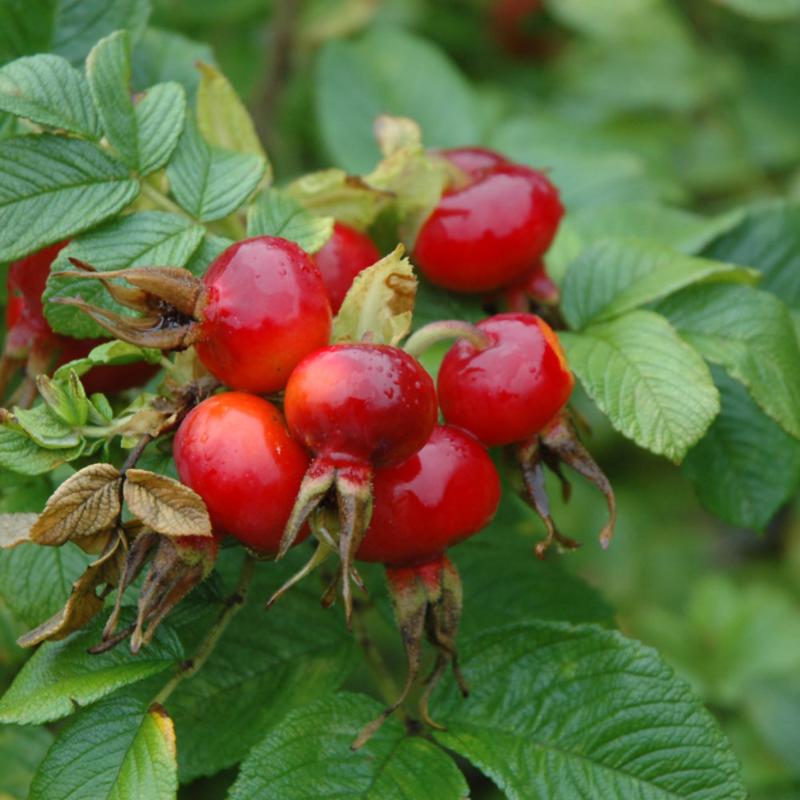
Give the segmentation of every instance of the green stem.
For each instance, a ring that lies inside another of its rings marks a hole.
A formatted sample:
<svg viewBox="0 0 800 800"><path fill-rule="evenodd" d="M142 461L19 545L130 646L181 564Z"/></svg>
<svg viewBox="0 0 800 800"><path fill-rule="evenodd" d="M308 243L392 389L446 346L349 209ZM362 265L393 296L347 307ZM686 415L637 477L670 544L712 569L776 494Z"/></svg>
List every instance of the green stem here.
<svg viewBox="0 0 800 800"><path fill-rule="evenodd" d="M176 203L170 199L151 184L144 180L140 182L140 194L162 210L178 214L190 220L195 221L187 212Z"/></svg>
<svg viewBox="0 0 800 800"><path fill-rule="evenodd" d="M214 625L210 628L193 657L182 663L175 675L171 678L154 699L154 703L163 705L179 685L185 680L191 677L201 669L213 652L217 644L236 613L244 606L249 588L254 574L256 561L252 556L246 554L237 585L232 595L227 598L221 612Z"/></svg>
<svg viewBox="0 0 800 800"><path fill-rule="evenodd" d="M488 335L472 324L461 320L444 320L431 323L422 327L409 337L404 346L404 351L417 358L425 351L434 345L444 341L455 339L464 339L470 342L477 350L483 350L490 346L491 340Z"/></svg>

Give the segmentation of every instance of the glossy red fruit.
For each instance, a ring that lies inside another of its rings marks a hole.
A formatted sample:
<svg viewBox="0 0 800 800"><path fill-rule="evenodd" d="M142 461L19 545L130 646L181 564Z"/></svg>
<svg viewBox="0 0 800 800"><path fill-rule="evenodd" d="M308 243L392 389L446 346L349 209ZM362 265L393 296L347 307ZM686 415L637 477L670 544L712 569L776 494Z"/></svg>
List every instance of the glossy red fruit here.
<svg viewBox="0 0 800 800"><path fill-rule="evenodd" d="M275 392L283 388L296 364L308 353L328 344L331 331L331 311L321 274L311 259L299 246L282 238L264 236L238 242L227 249L212 264L204 279L207 294L201 312L196 347L199 358L214 375L231 388L259 393Z"/></svg>
<svg viewBox="0 0 800 800"><path fill-rule="evenodd" d="M357 275L364 269L372 265L380 259L380 253L369 237L355 229L337 221L334 227L332 236L320 250L312 257L321 273L334 315L338 312L349 289Z"/></svg>
<svg viewBox="0 0 800 800"><path fill-rule="evenodd" d="M517 312L528 312L531 302L542 305L557 305L560 295L558 286L554 283L547 272L544 262L540 260L533 267L521 280L505 289L504 293L508 309Z"/></svg>
<svg viewBox="0 0 800 800"><path fill-rule="evenodd" d="M77 339L55 334L44 317L42 300L52 263L68 242L64 241L46 248L9 265L7 282L8 301L6 311L7 332L5 350L12 358L27 358L32 351L56 368L70 361L85 357L92 349L107 340L101 339ZM142 385L157 372L157 367L143 362L136 362L126 365L111 367L95 367L81 378L87 393L101 392L111 394Z"/></svg>
<svg viewBox="0 0 800 800"><path fill-rule="evenodd" d="M550 246L563 213L558 191L544 174L528 167L507 162L479 168L478 164L488 163L488 157L477 158L472 149L468 155L445 151L445 155L456 163L473 164L467 171L476 173L470 183L447 190L420 230L414 249L414 262L430 281L445 288L462 292L485 292L501 288L521 279Z"/></svg>
<svg viewBox="0 0 800 800"><path fill-rule="evenodd" d="M477 147L464 147L435 151L440 155L465 172L469 176L474 179L481 177L487 172L500 166L511 164L508 160L500 154L487 148Z"/></svg>
<svg viewBox="0 0 800 800"><path fill-rule="evenodd" d="M300 445L291 438L281 414L272 404L256 396L235 392L228 392L211 397L193 409L181 424L174 440L174 455L180 479L202 497L207 506L215 530L229 534L256 550L273 555L276 551L309 460Z"/></svg>
<svg viewBox="0 0 800 800"><path fill-rule="evenodd" d="M494 516L500 500L500 483L495 466L480 443L470 434L450 426L437 426L426 444L416 453L398 465L376 471L373 480L373 516L366 536L357 553L357 559L395 566L410 566L426 562L442 554L448 548L484 528Z"/></svg>
<svg viewBox="0 0 800 800"><path fill-rule="evenodd" d="M374 466L386 466L398 463L420 449L429 437L437 418L435 389L430 376L416 360L399 348L383 345L361 344L339 344L322 349L307 356L293 372L286 387L285 408L288 425L294 436L312 452L337 466L364 463Z"/></svg>
<svg viewBox="0 0 800 800"><path fill-rule="evenodd" d="M479 323L477 327L490 338L491 344L483 350L464 340L459 340L444 357L438 377L438 389L441 408L446 421L471 432L487 445L503 445L524 440L542 430L545 426L567 402L574 384L574 380L556 335L542 319L534 315L510 313L494 316Z"/></svg>

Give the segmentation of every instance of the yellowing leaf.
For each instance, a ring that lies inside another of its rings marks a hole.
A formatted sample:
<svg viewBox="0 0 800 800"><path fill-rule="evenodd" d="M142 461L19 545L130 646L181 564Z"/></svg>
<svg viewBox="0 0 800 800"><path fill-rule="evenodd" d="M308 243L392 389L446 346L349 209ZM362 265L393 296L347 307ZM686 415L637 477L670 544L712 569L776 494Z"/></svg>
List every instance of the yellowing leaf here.
<svg viewBox="0 0 800 800"><path fill-rule="evenodd" d="M334 342L356 342L366 339L375 343L394 344L400 341L410 330L417 286L417 280L409 260L403 257L405 248L399 244L393 252L359 274L347 294L339 312L334 321L333 338Z"/></svg>
<svg viewBox="0 0 800 800"><path fill-rule="evenodd" d="M188 487L170 478L144 470L130 469L126 472L123 492L125 501L132 514L156 532L170 536L211 536L211 523L205 505L200 497Z"/></svg>
<svg viewBox="0 0 800 800"><path fill-rule="evenodd" d="M98 463L86 467L67 479L49 499L43 511L30 531L30 540L43 545L60 545L70 539L93 535L111 528L116 522L121 509L120 492L121 477L119 471L112 464Z"/></svg>
<svg viewBox="0 0 800 800"><path fill-rule="evenodd" d="M197 66L201 76L197 97L197 123L202 136L210 145L235 152L261 156L268 163L263 180L264 185L271 180L271 168L265 152L256 131L250 114L226 77L214 67L200 61Z"/></svg>
<svg viewBox="0 0 800 800"><path fill-rule="evenodd" d="M30 540L30 532L32 527L36 521L38 515L34 513L4 513L0 515L0 549L9 548Z"/></svg>

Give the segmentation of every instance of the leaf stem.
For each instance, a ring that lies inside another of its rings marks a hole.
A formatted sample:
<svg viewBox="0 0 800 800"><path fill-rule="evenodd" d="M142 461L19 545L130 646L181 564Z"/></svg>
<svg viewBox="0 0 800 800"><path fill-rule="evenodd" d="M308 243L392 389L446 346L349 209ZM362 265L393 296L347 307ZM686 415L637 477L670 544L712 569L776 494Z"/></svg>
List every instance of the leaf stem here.
<svg viewBox="0 0 800 800"><path fill-rule="evenodd" d="M245 557L237 585L233 592L225 601L222 610L213 626L209 630L196 651L194 656L182 663L175 674L155 697L153 702L160 705L164 704L181 682L191 677L201 669L211 655L224 632L237 612L244 606L249 588L254 574L256 561L249 553Z"/></svg>
<svg viewBox="0 0 800 800"><path fill-rule="evenodd" d="M176 203L169 198L151 184L143 180L140 184L140 194L162 210L178 214L195 222L194 218Z"/></svg>
<svg viewBox="0 0 800 800"><path fill-rule="evenodd" d="M417 358L425 351L434 345L446 340L457 339L467 339L477 350L483 350L491 345L490 337L474 325L463 320L442 320L425 325L409 337L404 346L404 351Z"/></svg>

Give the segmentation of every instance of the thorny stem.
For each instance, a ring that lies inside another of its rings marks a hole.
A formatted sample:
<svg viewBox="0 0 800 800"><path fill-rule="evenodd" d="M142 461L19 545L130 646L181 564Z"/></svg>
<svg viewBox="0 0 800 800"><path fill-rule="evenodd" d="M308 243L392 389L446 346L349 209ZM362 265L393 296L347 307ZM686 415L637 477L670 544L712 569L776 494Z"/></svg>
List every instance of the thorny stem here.
<svg viewBox="0 0 800 800"><path fill-rule="evenodd" d="M225 601L222 610L213 626L209 630L192 658L183 662L176 673L165 685L154 699L154 703L163 705L179 685L185 680L191 677L201 669L213 652L221 637L237 612L244 606L249 588L254 574L256 561L249 553L245 557L237 585L233 592Z"/></svg>
<svg viewBox="0 0 800 800"><path fill-rule="evenodd" d="M477 350L483 350L491 345L491 338L473 324L460 320L441 320L424 326L411 335L404 345L404 351L417 358L425 351L434 345L446 340L459 339L467 339Z"/></svg>
<svg viewBox="0 0 800 800"><path fill-rule="evenodd" d="M365 614L372 605L356 598L353 603L352 624L353 632L357 643L363 652L365 660L383 700L391 707L400 695L401 691L389 667L371 637L366 623ZM406 725L410 722L409 718L402 705L394 712Z"/></svg>

